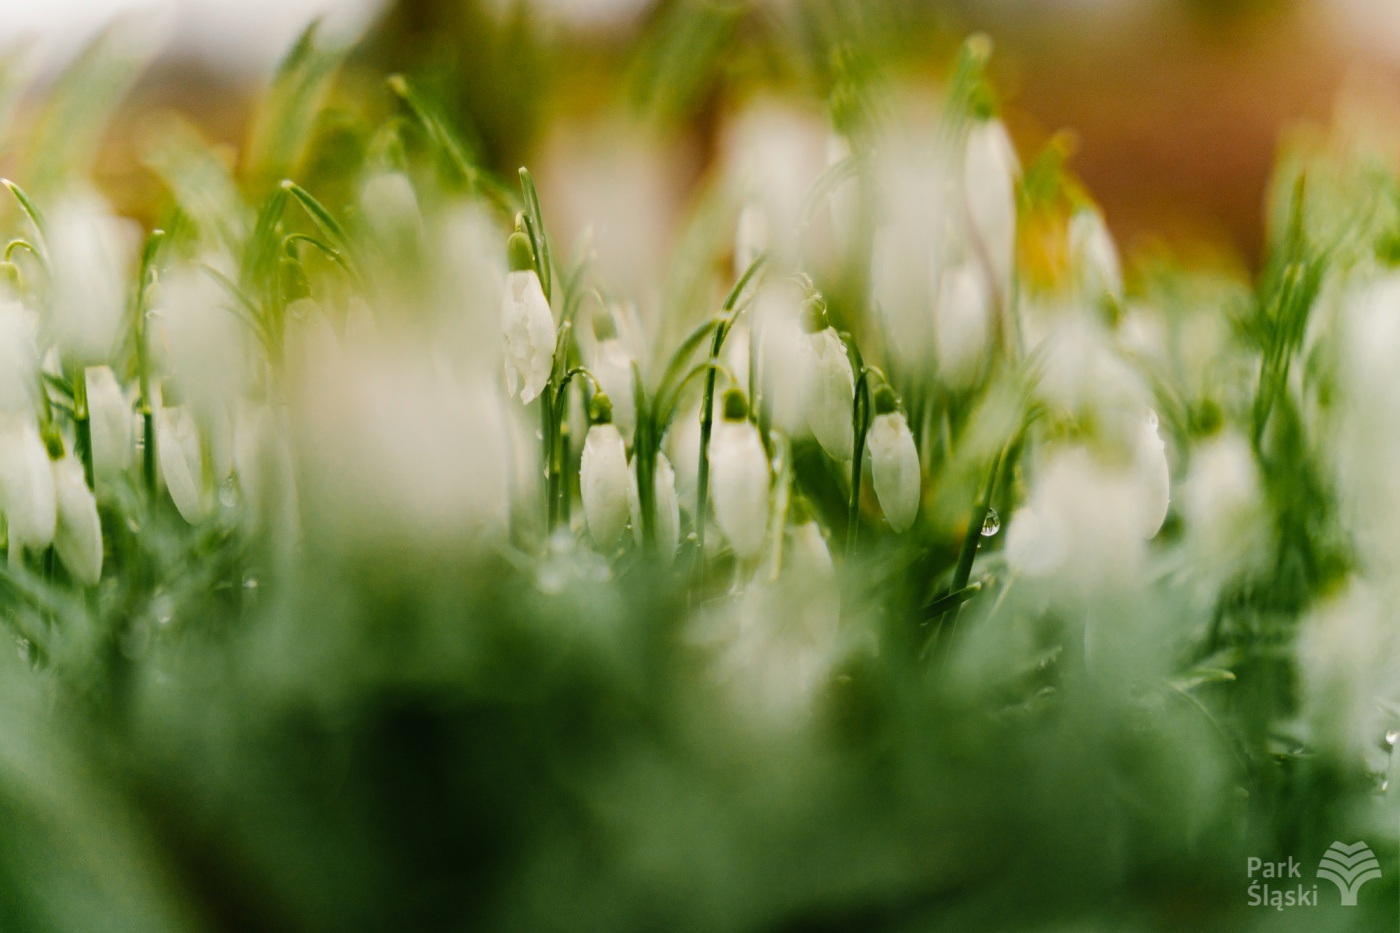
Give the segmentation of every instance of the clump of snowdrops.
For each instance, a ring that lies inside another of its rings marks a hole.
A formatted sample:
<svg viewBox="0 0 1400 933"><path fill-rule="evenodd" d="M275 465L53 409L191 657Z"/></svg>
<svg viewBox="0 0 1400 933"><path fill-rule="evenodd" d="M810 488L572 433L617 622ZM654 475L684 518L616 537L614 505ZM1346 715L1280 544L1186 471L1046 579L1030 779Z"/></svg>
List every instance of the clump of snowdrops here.
<svg viewBox="0 0 1400 933"><path fill-rule="evenodd" d="M1061 138L1023 162L998 115L981 38L963 47L932 117L851 52L836 56L824 113L766 100L731 115L732 137L676 238L669 271L635 270L621 291L598 262L609 226L563 244L529 170L498 177L426 94L394 76L373 108L333 109L336 51L307 34L280 71L236 170L184 124L161 125L146 155L163 188L153 229L119 217L83 174L85 101L126 67L99 46L55 87L9 215L0 307L0 499L8 561L0 575L0 613L13 636L0 715L0 800L13 828L0 852L0 901L24 929L671 928L1033 929L1048 916L1094 928L1247 927L1245 856L1313 858L1335 838L1365 838L1387 868L1370 901L1337 922L1374 923L1396 883L1392 750L1400 725L1400 650L1393 613L1400 507L1388 467L1400 438L1400 183L1379 155L1308 151L1280 167L1260 280L1148 259L1128 286L1105 217L1069 171Z"/></svg>

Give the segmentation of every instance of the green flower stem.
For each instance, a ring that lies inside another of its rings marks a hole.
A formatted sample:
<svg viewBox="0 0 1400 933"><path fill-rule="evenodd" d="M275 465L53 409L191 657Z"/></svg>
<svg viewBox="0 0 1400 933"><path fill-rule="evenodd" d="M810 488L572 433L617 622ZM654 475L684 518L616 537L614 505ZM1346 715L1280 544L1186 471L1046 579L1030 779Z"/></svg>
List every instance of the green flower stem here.
<svg viewBox="0 0 1400 933"><path fill-rule="evenodd" d="M655 550L655 465L659 447L659 437L653 411L648 400L640 368L634 359L632 363L633 389L635 410L634 459L644 548L649 554Z"/></svg>
<svg viewBox="0 0 1400 933"><path fill-rule="evenodd" d="M984 490L971 512L951 584L948 591L952 596L968 591L973 564L982 535L983 525L997 487L1002 465L1007 456L1009 444L999 451L993 459ZM934 629L924 647L924 656L930 651L936 633L946 626L948 630L948 641L950 645L955 634L963 600L955 603L943 612L941 624ZM976 595L974 590L968 596Z"/></svg>
<svg viewBox="0 0 1400 933"><path fill-rule="evenodd" d="M23 212L30 221L35 231L39 249L42 254L47 255L47 245L45 235L45 223L42 215L38 208L20 186L8 179L0 179L0 184L7 188L15 198Z"/></svg>
<svg viewBox="0 0 1400 933"><path fill-rule="evenodd" d="M95 489L95 475L92 444L90 412L88 401L85 366L78 364L73 367L72 385L74 405L73 414L76 436L76 451L82 461L85 479L89 489Z"/></svg>
<svg viewBox="0 0 1400 933"><path fill-rule="evenodd" d="M139 408L142 417L143 431L143 478L149 500L154 506L157 489L156 452L157 441L152 404L150 358L146 320L146 295L154 274L156 256L165 236L164 230L156 229L151 234L143 251L134 303L134 322L139 383Z"/></svg>
<svg viewBox="0 0 1400 933"><path fill-rule="evenodd" d="M709 444L713 429L714 398L717 372L717 368L710 368L707 372L701 408L701 434L698 457L696 510L694 518L698 568L703 568L709 472ZM767 261L767 254L760 254L738 279L726 299L714 333L708 362L717 362L725 340L738 314L735 309L741 294Z"/></svg>

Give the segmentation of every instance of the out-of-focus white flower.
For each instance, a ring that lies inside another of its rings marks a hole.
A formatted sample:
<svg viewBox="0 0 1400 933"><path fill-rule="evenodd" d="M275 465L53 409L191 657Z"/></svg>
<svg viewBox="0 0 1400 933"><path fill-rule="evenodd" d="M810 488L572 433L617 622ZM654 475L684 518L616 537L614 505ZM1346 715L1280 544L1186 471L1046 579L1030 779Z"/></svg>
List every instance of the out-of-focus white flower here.
<svg viewBox="0 0 1400 933"><path fill-rule="evenodd" d="M418 200L411 181L402 171L383 171L370 176L360 191L360 208L371 230L381 241L396 248L407 248L415 244L422 233L422 218Z"/></svg>
<svg viewBox="0 0 1400 933"><path fill-rule="evenodd" d="M1044 361L1037 389L1038 396L1055 407L1078 417L1101 422L1112 422L1126 431L1130 425L1135 430L1142 412L1149 404L1150 394L1143 379L1117 351L1105 329L1085 314L1069 311L1055 321L1044 338Z"/></svg>
<svg viewBox="0 0 1400 933"><path fill-rule="evenodd" d="M1118 299L1122 297L1123 286L1121 266L1117 249L1101 213L1094 208L1086 207L1075 212L1069 223L1069 246L1076 279L1086 297L1096 298L1103 293Z"/></svg>
<svg viewBox="0 0 1400 933"><path fill-rule="evenodd" d="M848 178L835 185L828 195L835 243L838 249L843 252L849 249L860 226L862 209L859 184L855 178ZM853 153L850 143L846 137L837 133L828 135L826 152L828 169L850 158Z"/></svg>
<svg viewBox="0 0 1400 933"><path fill-rule="evenodd" d="M18 415L33 411L38 374L38 358L30 315L19 302L3 300L0 304L0 413Z"/></svg>
<svg viewBox="0 0 1400 933"><path fill-rule="evenodd" d="M804 344L806 340L802 325L805 296L802 290L790 281L766 283L756 297L752 315L753 328L748 340L759 339L759 361L766 391L771 392L772 423L789 436L799 436L807 429L808 400L812 389L811 381L812 367L806 363Z"/></svg>
<svg viewBox="0 0 1400 933"><path fill-rule="evenodd" d="M1139 579L1144 552L1144 495L1142 479L1132 465L1112 467L1104 463L1085 446L1075 446L1054 450L1037 474L1027 503L1012 516L1007 535L1007 558L1012 567L1029 578L1053 578L1064 585L1063 595L1082 597L1095 590L1134 584Z"/></svg>
<svg viewBox="0 0 1400 933"><path fill-rule="evenodd" d="M249 332L230 307L232 300L206 272L193 265L174 269L162 282L158 293L157 332L164 337L164 363L184 398L202 418L221 409L245 390L251 378Z"/></svg>
<svg viewBox="0 0 1400 933"><path fill-rule="evenodd" d="M48 215L47 236L53 284L52 319L55 338L65 352L86 363L105 360L116 348L126 309L126 278L134 241L129 225L114 215L105 200L94 192L71 192L60 199Z"/></svg>
<svg viewBox="0 0 1400 933"><path fill-rule="evenodd" d="M808 192L824 170L827 126L817 115L797 109L774 98L750 104L725 130L721 144L721 161L732 191L760 209L767 226L766 247L779 267L787 266L795 256L802 224L802 212Z"/></svg>
<svg viewBox="0 0 1400 933"><path fill-rule="evenodd" d="M1303 622L1298 648L1303 717L1309 728L1309 739L1320 751L1362 759L1374 746L1385 728L1385 715L1378 701L1400 700L1400 641L1392 607L1395 603L1393 593L1357 578L1339 593L1317 606Z"/></svg>
<svg viewBox="0 0 1400 933"><path fill-rule="evenodd" d="M515 268L507 276L501 311L501 325L505 340L507 389L513 397L519 387L521 402L529 403L542 392L550 376L556 339L554 318L534 268ZM521 234L514 234L511 240L524 239ZM512 265L517 267L521 263L513 256Z"/></svg>
<svg viewBox="0 0 1400 933"><path fill-rule="evenodd" d="M663 556L668 557L674 554L679 543L679 501L677 495L675 472L665 453L658 452L654 470L654 497L655 539L658 552ZM633 464L629 469L628 501L634 537L640 545L643 541L643 530L639 489Z"/></svg>
<svg viewBox="0 0 1400 933"><path fill-rule="evenodd" d="M612 547L626 526L629 515L629 472L624 440L611 419L610 408L605 408L606 398L601 395L594 397L595 423L589 428L581 458L580 479L581 498L589 531L596 543L605 550ZM597 417L600 410L606 420Z"/></svg>
<svg viewBox="0 0 1400 933"><path fill-rule="evenodd" d="M56 500L56 518L53 545L59 557L75 579L86 585L94 585L100 580L103 561L103 546L101 526L94 496L86 483L82 464L75 457L66 456L51 463Z"/></svg>
<svg viewBox="0 0 1400 933"><path fill-rule="evenodd" d="M128 469L134 456L133 430L133 411L126 395L110 368L105 365L86 369L86 379L92 451L95 479L99 482L110 481Z"/></svg>
<svg viewBox="0 0 1400 933"><path fill-rule="evenodd" d="M896 410L894 394L887 385L876 393L875 405L877 413L868 430L866 439L874 490L887 520L894 531L902 532L911 526L918 512L922 493L920 462L914 440L903 413Z"/></svg>
<svg viewBox="0 0 1400 933"><path fill-rule="evenodd" d="M974 262L964 262L949 269L944 273L933 319L935 351L941 378L952 390L961 391L970 388L982 370L992 335L992 299L984 274Z"/></svg>
<svg viewBox="0 0 1400 933"><path fill-rule="evenodd" d="M969 129L964 156L964 187L971 230L985 256L998 291L1008 295L1015 254L1016 218L1016 186L1020 170L1014 147L1004 126L997 118L974 122Z"/></svg>
<svg viewBox="0 0 1400 933"><path fill-rule="evenodd" d="M1190 468L1183 487L1182 505L1186 545L1193 555L1193 564L1206 579L1211 591L1239 573L1263 566L1268 557L1272 528L1258 467L1248 441L1234 430L1227 430L1199 444L1192 454Z"/></svg>
<svg viewBox="0 0 1400 933"><path fill-rule="evenodd" d="M32 418L8 416L0 424L0 508L6 516L12 546L43 548L52 543L56 522L56 497L53 472L48 451Z"/></svg>
<svg viewBox="0 0 1400 933"><path fill-rule="evenodd" d="M770 236L768 220L763 208L756 204L747 204L741 210L738 217L734 248L734 275L736 279L744 274L760 256L768 249Z"/></svg>
<svg viewBox="0 0 1400 933"><path fill-rule="evenodd" d="M799 345L807 373L803 381L808 388L805 401L806 420L812 432L828 455L839 463L851 460L853 449L853 431L852 413L854 394L854 377L846 346L832 326L825 326L824 313L809 307L803 335Z"/></svg>
<svg viewBox="0 0 1400 933"><path fill-rule="evenodd" d="M43 548L52 542L56 521L56 498L49 452L32 419L21 417L9 417L0 430L0 446L5 451L0 457L0 507L5 514L12 543L24 547Z"/></svg>
<svg viewBox="0 0 1400 933"><path fill-rule="evenodd" d="M1170 475L1165 446L1160 436L1158 418L1155 412L1149 410L1143 419L1138 432L1134 453L1134 467L1141 481L1143 494L1141 510L1140 534L1146 539L1154 538L1165 520L1170 505Z"/></svg>
<svg viewBox="0 0 1400 933"><path fill-rule="evenodd" d="M166 407L162 405L156 415L157 437L157 458L161 476L179 513L188 523L197 524L207 515L209 504L204 488L204 459L202 455L200 435L194 415L185 405Z"/></svg>
<svg viewBox="0 0 1400 933"><path fill-rule="evenodd" d="M744 559L754 558L762 548L767 527L770 478L768 458L757 428L747 420L747 404L741 391L732 388L724 396L722 419L714 426L710 452L712 497L716 520L737 554Z"/></svg>
<svg viewBox="0 0 1400 933"><path fill-rule="evenodd" d="M611 315L604 314L594 318L595 343L590 370L602 390L608 397L612 406L613 422L624 436L630 436L635 428L635 396L633 382L633 357L617 334L616 326Z"/></svg>
<svg viewBox="0 0 1400 933"><path fill-rule="evenodd" d="M515 405L507 412L502 395L479 371L471 378L456 377L428 348L400 337L324 359L290 389L293 421L288 432L300 465L296 497L307 519L308 531L324 546L345 547L376 554L406 553L431 556L496 534L505 528L509 503L508 470L516 463L515 473L537 490L540 473L537 458L527 468L525 456L537 457L537 445L525 440L512 451L506 446L518 437Z"/></svg>
<svg viewBox="0 0 1400 933"><path fill-rule="evenodd" d="M675 472L675 486L680 505L689 515L696 507L697 487L697 474L701 435L699 406L695 405L674 419L662 443Z"/></svg>

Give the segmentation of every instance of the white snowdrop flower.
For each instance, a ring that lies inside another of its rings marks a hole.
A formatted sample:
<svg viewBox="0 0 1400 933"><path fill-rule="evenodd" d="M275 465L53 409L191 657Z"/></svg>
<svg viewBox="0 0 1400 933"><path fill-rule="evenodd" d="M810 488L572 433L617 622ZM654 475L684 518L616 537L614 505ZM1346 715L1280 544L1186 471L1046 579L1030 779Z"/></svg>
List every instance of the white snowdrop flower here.
<svg viewBox="0 0 1400 933"><path fill-rule="evenodd" d="M99 482L110 481L128 469L134 457L134 415L130 402L111 369L106 365L86 368L86 379L90 426L91 445L95 478Z"/></svg>
<svg viewBox="0 0 1400 933"><path fill-rule="evenodd" d="M59 199L49 214L46 230L53 284L51 319L55 338L66 353L86 362L102 361L112 353L119 338L126 310L126 278L134 243L130 225L114 215L105 200L94 192L72 192Z"/></svg>
<svg viewBox="0 0 1400 933"><path fill-rule="evenodd" d="M518 232L510 238L509 252L511 269L507 276L501 311L501 325L505 340L507 385L510 395L515 396L518 387L522 403L529 403L543 391L551 373L556 337L554 318L531 260L529 243L524 235Z"/></svg>
<svg viewBox="0 0 1400 933"><path fill-rule="evenodd" d="M1235 430L1227 430L1201 443L1192 453L1189 471L1183 486L1182 505L1186 545L1196 557L1193 563L1207 579L1212 591L1239 573L1263 566L1268 557L1272 528L1259 470L1248 441Z"/></svg>
<svg viewBox="0 0 1400 933"><path fill-rule="evenodd" d="M439 555L502 531L511 499L511 464L519 465L513 474L535 491L539 489L538 449L517 405L506 410L503 393L479 370L459 377L417 339L396 334L372 348L358 348L322 360L292 388L288 443L295 444L301 479L294 492L311 534L324 546L381 554ZM283 453L274 445L272 465Z"/></svg>
<svg viewBox="0 0 1400 933"><path fill-rule="evenodd" d="M231 299L206 271L192 265L174 269L162 282L158 293L160 330L165 340L165 367L187 401L201 416L221 407L246 389L252 376L250 333L230 307Z"/></svg>
<svg viewBox="0 0 1400 933"><path fill-rule="evenodd" d="M17 415L32 411L35 398L35 386L39 377L38 356L35 344L34 329L29 313L19 302L3 300L0 304L0 413Z"/></svg>
<svg viewBox="0 0 1400 933"><path fill-rule="evenodd" d="M1158 417L1154 411L1149 410L1142 420L1137 435L1134 453L1134 466L1142 485L1141 516L1139 530L1143 538L1148 539L1155 537L1166 518L1170 502L1170 474L1165 445L1160 436Z"/></svg>
<svg viewBox="0 0 1400 933"><path fill-rule="evenodd" d="M1367 754L1385 728L1385 714L1379 702L1398 700L1396 684L1400 683L1400 642L1392 608L1395 604L1394 593L1362 579L1353 579L1342 591L1319 604L1302 623L1298 647L1303 719L1309 729L1309 739L1324 752L1359 758Z"/></svg>
<svg viewBox="0 0 1400 933"><path fill-rule="evenodd" d="M725 338L721 353L722 362L734 379L734 385L743 388L749 386L751 357L754 335L746 320L740 319L731 326Z"/></svg>
<svg viewBox="0 0 1400 933"><path fill-rule="evenodd" d="M701 436L699 404L691 407L673 420L663 441L663 446L674 469L676 490L681 508L689 515L695 509L697 494L697 475Z"/></svg>
<svg viewBox="0 0 1400 933"><path fill-rule="evenodd" d="M983 272L974 262L964 262L945 270L933 319L934 331L934 346L939 372L945 384L956 391L966 390L974 384L983 367L992 336L992 298Z"/></svg>
<svg viewBox="0 0 1400 933"><path fill-rule="evenodd" d="M661 555L668 557L674 554L679 544L680 508L677 492L675 471L665 453L659 452L654 469L654 496L655 538L657 549ZM640 495L636 477L634 461L629 467L628 503L634 537L638 544L643 543L643 532Z"/></svg>
<svg viewBox="0 0 1400 933"><path fill-rule="evenodd" d="M736 227L734 250L734 275L736 279L744 274L752 265L769 247L770 234L767 216L763 208L757 204L749 203L740 210Z"/></svg>
<svg viewBox="0 0 1400 933"><path fill-rule="evenodd" d="M922 479L920 462L914 440L903 413L897 410L893 390L883 385L875 394L876 415L867 433L866 441L874 490L887 520L894 531L903 532L911 526L918 512L922 494Z"/></svg>
<svg viewBox="0 0 1400 933"><path fill-rule="evenodd" d="M315 367L316 361L340 354L343 342L337 334L329 316L319 301L312 297L306 296L287 303L284 316L283 365L290 373L302 372Z"/></svg>
<svg viewBox="0 0 1400 933"><path fill-rule="evenodd" d="M824 170L827 127L819 117L771 97L748 106L725 128L721 141L720 163L732 190L762 211L763 240L745 234L745 248L761 243L781 268L796 256L803 209L808 192ZM741 261L736 243L736 267Z"/></svg>
<svg viewBox="0 0 1400 933"><path fill-rule="evenodd" d="M611 405L606 395L597 394L590 404L594 422L588 431L581 457L580 478L581 497L589 532L600 548L611 549L625 528L629 517L629 472L624 440L612 420Z"/></svg>
<svg viewBox="0 0 1400 933"><path fill-rule="evenodd" d="M422 233L422 218L418 200L411 181L403 171L382 171L374 174L365 182L360 193L360 208L371 230L383 242L397 248L408 248L414 245Z"/></svg>
<svg viewBox="0 0 1400 933"><path fill-rule="evenodd" d="M859 184L855 178L847 178L835 186L828 196L834 237L837 248L843 252L847 251L860 227L862 210ZM828 137L826 151L828 169L833 167L852 157L853 153L850 143L844 135L832 132Z"/></svg>
<svg viewBox="0 0 1400 933"><path fill-rule="evenodd" d="M796 575L807 578L834 578L835 568L826 539L820 526L813 517L805 500L799 496L794 498L790 510L792 525L790 530L791 544L786 565Z"/></svg>
<svg viewBox="0 0 1400 933"><path fill-rule="evenodd" d="M1036 474L1027 503L1013 515L1007 534L1007 559L1012 568L1028 577L1059 581L1061 594L1080 598L1096 590L1138 580L1144 555L1142 482L1130 467L1109 467L1083 445L1054 449Z"/></svg>
<svg viewBox="0 0 1400 933"><path fill-rule="evenodd" d="M1069 249L1076 279L1086 297L1096 298L1103 293L1118 299L1122 297L1123 285L1121 265L1117 249L1102 214L1094 208L1084 207L1075 212L1069 223Z"/></svg>
<svg viewBox="0 0 1400 933"><path fill-rule="evenodd" d="M722 419L714 426L710 452L710 482L716 520L739 558L750 559L757 556L763 545L767 526L770 479L768 458L758 430L747 418L747 403L741 390L731 389L724 394Z"/></svg>
<svg viewBox="0 0 1400 933"><path fill-rule="evenodd" d="M0 424L0 509L5 513L12 547L44 548L53 541L56 521L56 494L49 452L32 418L8 416Z"/></svg>
<svg viewBox="0 0 1400 933"><path fill-rule="evenodd" d="M808 386L805 408L806 419L811 431L828 455L838 462L847 462L852 458L854 430L852 420L854 392L854 375L846 346L834 328L826 324L825 311L818 298L812 298L804 314L804 332L800 344L803 363L808 372L803 382Z"/></svg>
<svg viewBox="0 0 1400 933"><path fill-rule="evenodd" d="M199 432L194 415L185 405L167 407L161 404L156 415L157 460L161 477L179 513L189 524L198 524L208 512L209 503L204 491L204 463Z"/></svg>
<svg viewBox="0 0 1400 933"><path fill-rule="evenodd" d="M593 328L596 342L589 369L612 405L612 420L624 437L630 437L635 427L635 395L633 383L633 357L619 337L613 316L605 313L593 318Z"/></svg>
<svg viewBox="0 0 1400 933"><path fill-rule="evenodd" d="M975 122L969 130L964 155L964 188L972 234L985 255L997 289L1002 294L1008 294L1015 257L1016 219L1016 185L1020 170L1014 147L1002 122L994 118Z"/></svg>
<svg viewBox="0 0 1400 933"><path fill-rule="evenodd" d="M751 319L754 325L748 339L759 341L760 372L764 375L764 384L772 394L771 402L773 424L789 436L802 436L808 427L807 419L808 399L811 393L813 367L809 365L802 322L805 300L803 290L792 282L784 280L765 285L756 297Z"/></svg>
<svg viewBox="0 0 1400 933"><path fill-rule="evenodd" d="M100 580L103 561L103 547L102 532L95 497L86 483L82 464L75 457L67 456L51 462L56 500L56 518L53 545L59 557L75 579L86 585L94 585Z"/></svg>
<svg viewBox="0 0 1400 933"><path fill-rule="evenodd" d="M1077 417L1092 415L1100 421L1115 421L1127 425L1131 418L1134 429L1141 411L1149 404L1150 394L1143 379L1116 350L1110 336L1101 324L1079 311L1067 311L1053 324L1044 338L1044 361L1036 391L1039 397L1053 406Z"/></svg>

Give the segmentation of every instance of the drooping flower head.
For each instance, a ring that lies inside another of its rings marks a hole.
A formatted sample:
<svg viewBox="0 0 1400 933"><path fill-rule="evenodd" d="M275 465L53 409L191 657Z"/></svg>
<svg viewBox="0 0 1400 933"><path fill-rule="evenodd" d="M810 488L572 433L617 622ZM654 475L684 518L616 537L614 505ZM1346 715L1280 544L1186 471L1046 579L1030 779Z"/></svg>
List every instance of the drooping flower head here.
<svg viewBox="0 0 1400 933"><path fill-rule="evenodd" d="M513 397L518 390L522 402L528 403L541 394L548 381L553 363L556 336L554 318L535 269L533 255L528 238L518 229L508 240L509 271L501 311L501 323L505 344L505 362L507 389Z"/></svg>

